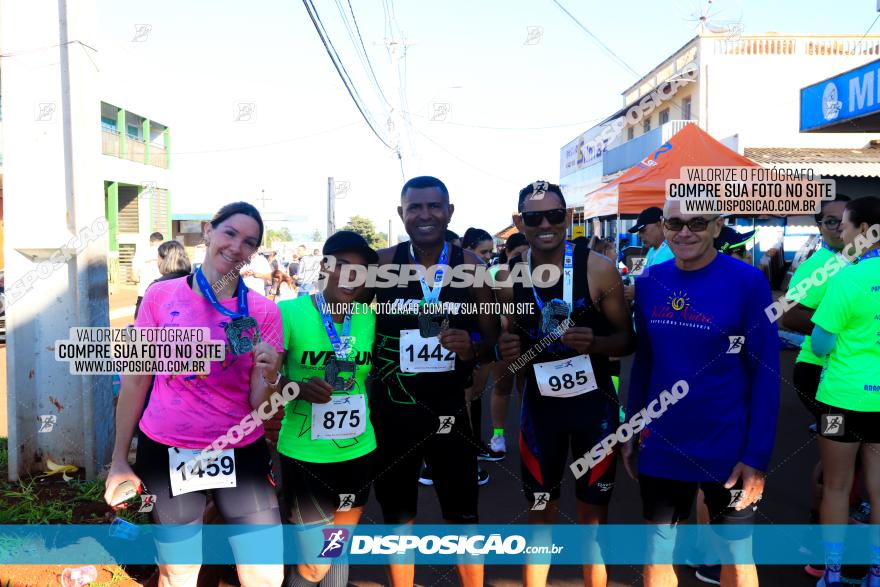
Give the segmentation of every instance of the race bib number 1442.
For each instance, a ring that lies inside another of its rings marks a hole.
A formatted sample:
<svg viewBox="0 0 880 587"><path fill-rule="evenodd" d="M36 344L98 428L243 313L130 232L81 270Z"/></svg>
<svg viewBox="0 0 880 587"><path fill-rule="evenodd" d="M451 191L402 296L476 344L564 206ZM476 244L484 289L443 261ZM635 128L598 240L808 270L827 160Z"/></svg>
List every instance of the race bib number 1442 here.
<svg viewBox="0 0 880 587"><path fill-rule="evenodd" d="M422 338L418 329L415 330L402 330L400 338L400 363L402 372L407 373L442 372L453 371L455 366L455 353L442 347L438 336Z"/></svg>

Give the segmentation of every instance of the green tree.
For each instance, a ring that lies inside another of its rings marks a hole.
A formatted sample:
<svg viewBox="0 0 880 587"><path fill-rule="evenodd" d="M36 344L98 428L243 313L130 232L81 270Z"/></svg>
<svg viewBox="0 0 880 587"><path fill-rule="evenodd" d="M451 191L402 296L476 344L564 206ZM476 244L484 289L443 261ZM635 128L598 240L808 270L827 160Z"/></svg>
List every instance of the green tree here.
<svg viewBox="0 0 880 587"><path fill-rule="evenodd" d="M293 238L287 227L283 227L280 229L267 228L265 232L265 241L268 245L275 241L279 241L288 242L293 240Z"/></svg>
<svg viewBox="0 0 880 587"><path fill-rule="evenodd" d="M311 240L317 242L323 241L324 240L323 235L318 229L315 229L311 236Z"/></svg>
<svg viewBox="0 0 880 587"><path fill-rule="evenodd" d="M349 219L349 223L340 229L347 230L360 234L372 248L377 249L387 247L387 235L377 231L373 221L365 217L355 215Z"/></svg>

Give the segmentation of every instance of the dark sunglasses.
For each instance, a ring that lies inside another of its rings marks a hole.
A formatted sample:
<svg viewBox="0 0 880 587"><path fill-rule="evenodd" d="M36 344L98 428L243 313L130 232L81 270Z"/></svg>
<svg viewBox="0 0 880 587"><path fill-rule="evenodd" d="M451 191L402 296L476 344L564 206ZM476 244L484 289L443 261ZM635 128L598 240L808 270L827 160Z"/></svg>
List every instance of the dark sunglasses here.
<svg viewBox="0 0 880 587"><path fill-rule="evenodd" d="M562 208L561 208L542 211L521 212L521 216L525 225L531 227L537 227L541 225L543 218L546 218L551 225L558 225L564 223L566 216L566 210Z"/></svg>
<svg viewBox="0 0 880 587"><path fill-rule="evenodd" d="M710 223L714 219L706 219L701 217L697 217L686 221L679 218L668 218L664 219L664 227L668 230L675 232L679 232L686 226L693 233L705 231Z"/></svg>
<svg viewBox="0 0 880 587"><path fill-rule="evenodd" d="M817 223L822 225L829 229L835 229L840 226L843 220L834 217L830 217L822 220Z"/></svg>

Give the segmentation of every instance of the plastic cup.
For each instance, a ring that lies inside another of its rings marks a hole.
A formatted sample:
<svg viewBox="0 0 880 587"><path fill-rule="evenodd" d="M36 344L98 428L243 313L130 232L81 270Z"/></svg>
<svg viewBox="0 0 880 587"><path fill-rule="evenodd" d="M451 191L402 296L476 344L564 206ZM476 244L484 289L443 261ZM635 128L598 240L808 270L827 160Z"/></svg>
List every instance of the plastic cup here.
<svg viewBox="0 0 880 587"><path fill-rule="evenodd" d="M62 587L80 587L94 581L97 577L97 569L90 565L77 568L65 568L61 577L61 583Z"/></svg>

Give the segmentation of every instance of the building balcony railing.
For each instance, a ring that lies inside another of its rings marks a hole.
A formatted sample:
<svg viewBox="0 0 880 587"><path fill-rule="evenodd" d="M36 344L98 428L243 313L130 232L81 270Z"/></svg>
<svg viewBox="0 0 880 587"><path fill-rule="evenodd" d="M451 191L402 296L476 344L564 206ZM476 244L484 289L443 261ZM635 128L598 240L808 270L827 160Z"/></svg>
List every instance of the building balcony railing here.
<svg viewBox="0 0 880 587"><path fill-rule="evenodd" d="M739 38L717 39L714 43L714 50L717 55L763 56L778 55L833 56L861 56L880 55L880 39L875 38L857 39L850 37L830 38L822 36L816 37L782 36L777 37L759 36L743 36Z"/></svg>
<svg viewBox="0 0 880 587"><path fill-rule="evenodd" d="M118 133L114 131L102 130L102 153L106 155L119 156L119 144Z"/></svg>
<svg viewBox="0 0 880 587"><path fill-rule="evenodd" d="M126 135L122 136L116 131L102 129L102 153L126 159L138 163L145 164L168 169L168 155L165 147L150 143L149 148L149 160L147 160L147 144L143 141ZM124 140L124 152L119 148Z"/></svg>
<svg viewBox="0 0 880 587"><path fill-rule="evenodd" d="M664 144L687 124L696 123L696 120L672 120L644 134L607 151L603 155L603 175L608 175L631 167L637 164L658 147Z"/></svg>

